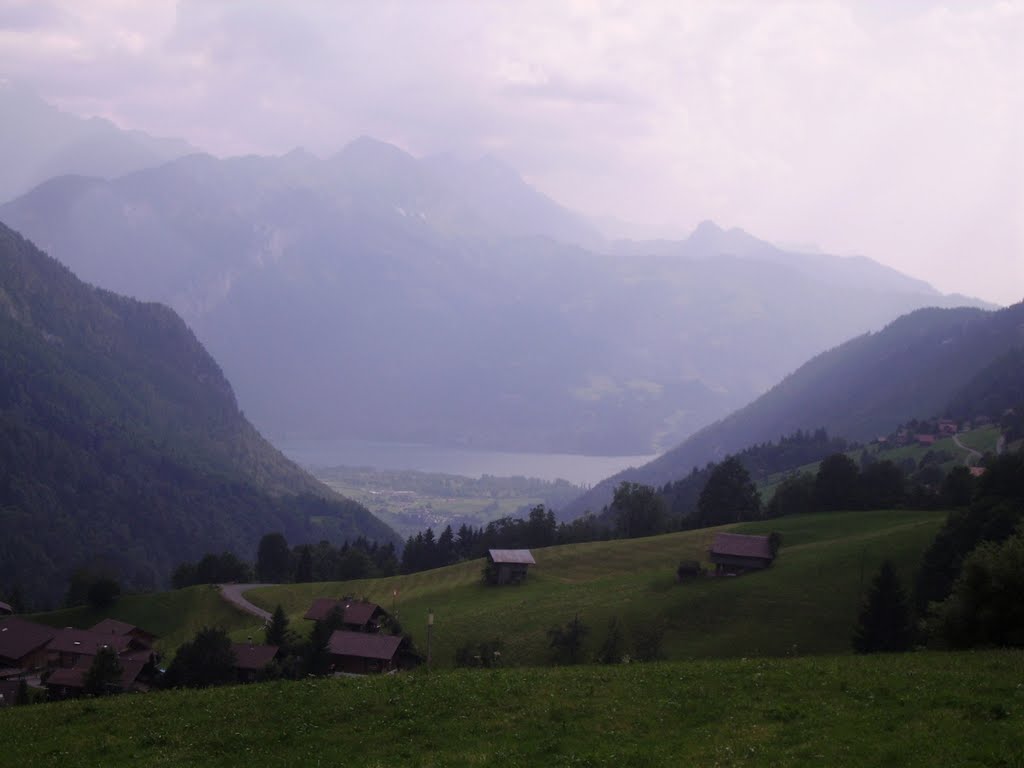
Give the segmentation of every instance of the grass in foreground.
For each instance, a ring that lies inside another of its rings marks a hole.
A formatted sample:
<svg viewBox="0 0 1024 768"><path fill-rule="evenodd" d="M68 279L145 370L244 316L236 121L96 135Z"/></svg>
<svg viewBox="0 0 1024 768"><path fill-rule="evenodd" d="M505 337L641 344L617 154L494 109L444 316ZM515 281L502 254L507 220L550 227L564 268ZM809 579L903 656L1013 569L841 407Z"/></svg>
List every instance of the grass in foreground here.
<svg viewBox="0 0 1024 768"><path fill-rule="evenodd" d="M0 710L0 734L5 764L24 766L327 766L594 766L756 765L883 766L1024 766L1024 653L1007 651L964 654L923 653L894 656L709 661L599 667L451 672L254 685L204 691L181 691Z"/></svg>

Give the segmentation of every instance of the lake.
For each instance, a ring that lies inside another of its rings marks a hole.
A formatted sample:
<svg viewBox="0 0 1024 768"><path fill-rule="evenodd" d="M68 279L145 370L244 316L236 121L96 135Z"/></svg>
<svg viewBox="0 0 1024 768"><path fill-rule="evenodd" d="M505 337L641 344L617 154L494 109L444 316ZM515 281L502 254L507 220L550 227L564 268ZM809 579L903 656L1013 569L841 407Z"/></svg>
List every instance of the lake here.
<svg viewBox="0 0 1024 768"><path fill-rule="evenodd" d="M573 454L497 452L408 444L339 439L325 440L292 440L275 442L278 448L297 464L313 468L324 468L337 466L368 467L384 470L411 470L467 476L477 478L485 474L502 477L517 476L532 477L550 481L563 479L577 485L590 486L626 468L640 466L656 458L657 454L632 456L590 456Z"/></svg>

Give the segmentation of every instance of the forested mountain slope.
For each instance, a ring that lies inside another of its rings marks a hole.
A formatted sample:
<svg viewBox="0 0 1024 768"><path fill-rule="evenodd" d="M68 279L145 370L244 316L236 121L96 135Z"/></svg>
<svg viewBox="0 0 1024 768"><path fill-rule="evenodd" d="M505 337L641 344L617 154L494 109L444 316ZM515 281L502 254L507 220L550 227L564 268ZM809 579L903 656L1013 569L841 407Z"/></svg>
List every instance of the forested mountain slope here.
<svg viewBox="0 0 1024 768"><path fill-rule="evenodd" d="M970 308L918 310L902 317L876 333L865 334L817 356L752 403L699 432L646 466L628 470L604 481L563 510L563 516L572 516L588 509L599 510L611 497L612 489L624 479L658 486L682 478L694 468L763 441L774 440L798 430L827 429L830 434L861 442L885 434L906 421L940 416L972 391L967 387L984 371L986 380L1019 358L1019 350L1024 344L1024 302L996 312Z"/></svg>
<svg viewBox="0 0 1024 768"><path fill-rule="evenodd" d="M338 498L269 445L240 413L228 380L181 320L166 306L140 303L87 285L12 230L0 225L0 466L0 586L17 588L34 600L52 601L64 591L67 574L80 565L101 564L122 576L128 586L145 587L163 583L175 564L208 551L232 550L250 557L261 534L278 529L293 540L365 536L390 541L394 534L360 505Z"/></svg>
<svg viewBox="0 0 1024 768"><path fill-rule="evenodd" d="M654 453L748 402L812 355L918 307L963 303L873 262L787 253L738 230L725 231L707 222L682 243L606 244L582 219L539 193L493 157L469 163L446 158L417 159L388 144L363 138L324 160L299 151L280 157L215 158L199 154L112 180L58 177L0 208L0 219L26 234L88 281L137 298L165 302L178 311L226 371L248 416L271 438L353 438L509 450L620 455Z"/></svg>

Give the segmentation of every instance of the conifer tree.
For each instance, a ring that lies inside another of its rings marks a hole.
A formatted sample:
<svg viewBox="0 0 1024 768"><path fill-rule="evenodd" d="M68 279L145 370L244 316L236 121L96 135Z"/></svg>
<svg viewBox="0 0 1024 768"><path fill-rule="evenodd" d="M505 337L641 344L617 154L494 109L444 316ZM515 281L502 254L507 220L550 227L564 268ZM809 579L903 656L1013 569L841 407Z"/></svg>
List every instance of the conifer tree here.
<svg viewBox="0 0 1024 768"><path fill-rule="evenodd" d="M289 623L288 619L281 605L278 603L265 630L265 639L267 644L277 646L284 651L289 643L288 631Z"/></svg>
<svg viewBox="0 0 1024 768"><path fill-rule="evenodd" d="M906 596L891 561L885 560L875 577L859 615L852 639L853 649L859 653L896 652L906 651L911 647L912 637L911 616Z"/></svg>

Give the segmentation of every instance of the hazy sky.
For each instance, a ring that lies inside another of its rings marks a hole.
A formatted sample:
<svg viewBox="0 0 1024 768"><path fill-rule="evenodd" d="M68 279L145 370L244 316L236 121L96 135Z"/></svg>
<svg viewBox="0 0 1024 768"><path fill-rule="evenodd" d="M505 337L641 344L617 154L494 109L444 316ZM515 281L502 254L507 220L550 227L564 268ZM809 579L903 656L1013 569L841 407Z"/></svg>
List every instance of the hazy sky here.
<svg viewBox="0 0 1024 768"><path fill-rule="evenodd" d="M101 114L126 127L182 137L216 154L281 153L298 145L328 155L362 133L393 142L418 155L444 151L498 154L546 193L582 212L642 223L652 235L685 233L705 217L781 243L813 243L836 254L862 253L935 284L1005 304L1024 297L1024 0L729 2L682 0L491 2L415 0L228 2L212 0L0 0L0 75L34 86L42 97L78 114Z"/></svg>

